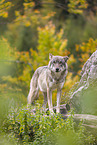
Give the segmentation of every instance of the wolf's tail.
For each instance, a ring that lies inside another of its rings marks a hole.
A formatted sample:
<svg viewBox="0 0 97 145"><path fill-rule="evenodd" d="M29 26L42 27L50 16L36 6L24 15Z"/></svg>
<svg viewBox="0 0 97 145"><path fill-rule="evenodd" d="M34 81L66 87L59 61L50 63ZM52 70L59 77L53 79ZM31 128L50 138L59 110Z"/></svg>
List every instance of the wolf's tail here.
<svg viewBox="0 0 97 145"><path fill-rule="evenodd" d="M39 91L38 84L39 73L38 70L36 70L31 80L30 85L30 89L27 99L28 104L30 104L37 98L38 98Z"/></svg>

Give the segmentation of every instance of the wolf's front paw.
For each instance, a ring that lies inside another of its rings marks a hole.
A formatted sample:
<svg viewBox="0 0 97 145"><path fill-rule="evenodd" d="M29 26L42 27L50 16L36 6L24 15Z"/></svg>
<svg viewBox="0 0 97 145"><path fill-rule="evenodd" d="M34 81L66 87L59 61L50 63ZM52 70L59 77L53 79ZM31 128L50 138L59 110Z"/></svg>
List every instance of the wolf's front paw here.
<svg viewBox="0 0 97 145"><path fill-rule="evenodd" d="M58 114L60 113L60 109L58 107L56 110L57 115Z"/></svg>

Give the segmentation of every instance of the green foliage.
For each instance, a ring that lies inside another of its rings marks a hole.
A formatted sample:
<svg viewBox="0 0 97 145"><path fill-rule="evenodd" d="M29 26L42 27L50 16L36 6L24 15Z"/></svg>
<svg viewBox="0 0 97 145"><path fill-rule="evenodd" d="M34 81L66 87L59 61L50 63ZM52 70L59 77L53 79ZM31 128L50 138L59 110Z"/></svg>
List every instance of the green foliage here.
<svg viewBox="0 0 97 145"><path fill-rule="evenodd" d="M43 25L52 17L53 17L54 13L52 12L48 13L46 17L44 16L46 15L41 14L39 10L35 9L34 11L34 7L36 7L34 2L32 1L26 1L22 4L23 6L23 14L18 10L15 11L15 16L14 25L10 23L8 25L8 29L5 33L6 36L12 46L17 48L20 51L29 51L33 46L33 49L38 49L36 48L37 46L37 41L38 37L37 30L38 26Z"/></svg>
<svg viewBox="0 0 97 145"><path fill-rule="evenodd" d="M30 77L30 73L28 73L29 69L27 71L27 68L29 68L29 65L26 68L26 72L24 69L24 73L25 75L27 72L27 78L23 79L24 82L21 82L21 79L19 79L24 77L20 77L21 71L22 71L21 69L23 66L23 62L17 62L18 53L17 53L15 48L10 47L9 43L6 38L1 38L0 41L0 90L2 94L2 92L4 93L5 91L8 92L8 90L13 91L14 88L14 91L19 91L19 94L22 90L22 88L25 88L23 92L25 91L27 87L25 89L26 84L25 86L25 79L27 82L26 83L30 84L29 83ZM25 63L26 63L24 58L23 58ZM26 57L27 59L27 54ZM21 64L16 64L19 63ZM28 78L29 76L29 80Z"/></svg>
<svg viewBox="0 0 97 145"><path fill-rule="evenodd" d="M8 26L8 30L6 32L6 37L7 37L9 41L12 46L12 47L16 47L19 51L28 51L33 45L33 48L36 48L37 42L37 24L36 19L34 22L30 17L28 20L28 16L24 16L24 17L19 15L17 19L15 24L13 25L14 24L9 24ZM34 17L33 18L34 20Z"/></svg>
<svg viewBox="0 0 97 145"><path fill-rule="evenodd" d="M13 51L13 50L10 46L7 40L7 38L6 40L3 36L1 39L0 37L0 78L2 78L2 76L9 75L11 71L10 70L11 66L12 68L12 64L9 63L9 60L10 62L13 58L14 60ZM4 63L7 61L8 63Z"/></svg>
<svg viewBox="0 0 97 145"><path fill-rule="evenodd" d="M96 50L97 44L97 34L95 30L95 27L97 23L97 19L95 18L92 19L92 23L90 20L91 19L85 19L85 17L81 17L78 19L73 19L73 17L69 18L66 22L66 27L64 29L64 36L66 33L66 37L68 41L67 42L67 50L70 51L71 55L72 53L75 59L75 62L72 62L72 64L70 66L71 71L73 69L75 73L76 71L80 76L80 70L81 70L83 65L94 51Z"/></svg>
<svg viewBox="0 0 97 145"><path fill-rule="evenodd" d="M3 36L1 39L0 37L0 59L4 59L2 60L7 59L11 59L13 54L13 51L8 42L7 39L6 40Z"/></svg>
<svg viewBox="0 0 97 145"><path fill-rule="evenodd" d="M76 45L76 52L79 53L77 52L81 51L80 55L81 56L77 59L82 63L81 68L83 64L84 66L84 63L88 60L90 55L95 51L96 51L97 43L97 39L93 40L94 39L90 38L87 43L84 43L83 41L82 45Z"/></svg>
<svg viewBox="0 0 97 145"><path fill-rule="evenodd" d="M79 14L83 12L82 9L86 9L87 8L87 4L86 0L76 0L78 1L74 0L69 0L70 3L68 5L70 14L71 13L78 13Z"/></svg>
<svg viewBox="0 0 97 145"><path fill-rule="evenodd" d="M12 110L9 115L7 119L8 120L5 120L3 127L4 132L9 133L9 137L12 136L16 138L16 142L19 144L20 143L27 144L29 143L35 145L60 145L60 144L64 145L64 143L67 145L75 145L79 144L80 145L84 144L93 143L93 137L89 135L85 135L85 129L86 128L82 127L82 123L76 126L76 130L75 128L75 124L73 120L73 113L71 113L71 115L68 119L64 120L61 115L55 114L49 116L44 112L41 109L39 104L37 104L35 108L36 110L36 112L34 114L31 107L29 105L29 108L23 107L19 109Z"/></svg>
<svg viewBox="0 0 97 145"><path fill-rule="evenodd" d="M33 48L36 48L37 42L37 24L36 26L33 22L33 25L28 27L24 26L24 25L23 23L17 24L15 22L14 26L13 24L8 25L8 30L6 32L6 38L8 38L8 40L10 43L12 47L16 47L18 50L19 51L28 51L33 45Z"/></svg>
<svg viewBox="0 0 97 145"><path fill-rule="evenodd" d="M7 18L8 16L8 10L12 5L12 3L10 2L6 2L5 0L1 0L0 3L0 16L3 16L1 17Z"/></svg>
<svg viewBox="0 0 97 145"><path fill-rule="evenodd" d="M82 43L82 42L86 42L91 38L93 38L95 40L97 37L97 31L95 31L96 29L95 30L97 23L97 18L95 17L92 18L92 22L91 19L84 18L86 17L84 16L80 16L79 18L75 19L73 18L75 17L69 17L66 21L66 25L64 29L64 34L68 41L67 42L67 49L76 56L77 55L75 50L75 52L74 53L75 46Z"/></svg>

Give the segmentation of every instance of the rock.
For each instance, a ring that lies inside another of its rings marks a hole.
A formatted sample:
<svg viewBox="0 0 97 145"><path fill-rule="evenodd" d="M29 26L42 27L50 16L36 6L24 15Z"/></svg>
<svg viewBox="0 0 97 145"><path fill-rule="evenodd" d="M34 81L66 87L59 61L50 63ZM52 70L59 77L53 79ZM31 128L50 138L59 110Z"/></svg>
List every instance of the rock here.
<svg viewBox="0 0 97 145"><path fill-rule="evenodd" d="M82 119L82 124L86 129L87 132L89 132L96 137L97 135L97 116L93 115L83 114L74 114L74 118L73 116L75 122L78 124L79 124L79 123Z"/></svg>
<svg viewBox="0 0 97 145"><path fill-rule="evenodd" d="M78 113L85 113L97 115L97 50L96 50L87 61L84 65L81 72L81 78L78 86L74 92L72 93L71 98L71 106L72 106L75 108L75 112Z"/></svg>

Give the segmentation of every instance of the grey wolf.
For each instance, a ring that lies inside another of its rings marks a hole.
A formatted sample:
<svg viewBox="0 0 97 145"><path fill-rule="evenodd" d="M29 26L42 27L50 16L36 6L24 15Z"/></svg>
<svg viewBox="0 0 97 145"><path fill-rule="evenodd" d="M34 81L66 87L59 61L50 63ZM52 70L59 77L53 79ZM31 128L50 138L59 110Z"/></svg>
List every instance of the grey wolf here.
<svg viewBox="0 0 97 145"><path fill-rule="evenodd" d="M33 76L31 80L30 87L30 89L27 100L28 100L28 104L34 103L33 102L37 97L38 99L39 90L43 92L44 98L44 107L46 108L47 101L48 103L49 111L52 112L53 112L52 97L52 91L56 89L57 89L57 103L56 112L59 113L60 113L60 101L62 89L68 72L68 68L67 64L68 56L55 56L51 54L49 54L49 58L50 60L48 66L44 66L40 67L35 71Z"/></svg>

